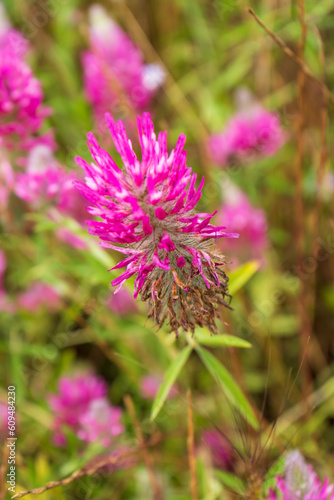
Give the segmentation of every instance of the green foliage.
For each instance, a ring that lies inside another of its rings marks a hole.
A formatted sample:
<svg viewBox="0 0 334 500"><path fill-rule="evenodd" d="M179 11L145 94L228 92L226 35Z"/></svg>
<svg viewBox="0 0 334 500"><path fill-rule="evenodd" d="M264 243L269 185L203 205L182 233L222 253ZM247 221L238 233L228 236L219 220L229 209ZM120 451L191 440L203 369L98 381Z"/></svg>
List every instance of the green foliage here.
<svg viewBox="0 0 334 500"><path fill-rule="evenodd" d="M246 3L295 52L301 35L297 1L189 0L138 0L134 2L101 2L141 49L146 63L165 62L167 82L152 102L152 114L158 131L167 129L170 150L180 132L187 134L187 163L205 182L199 211L205 212L219 210L223 197L222 188L235 183L267 217L269 245L263 264L249 255L235 267L226 266L233 310L223 310L217 336L199 327L193 336L181 331L178 339L164 327L160 331L148 317L147 305L137 301L135 313L117 314L109 310L110 282L120 271L108 271L120 261L120 253L102 249L83 227L70 218L53 219L48 206L28 207L12 195L7 218L1 206L0 245L8 261L1 285L16 306L20 296L36 279L53 286L63 297L59 311L17 309L17 313L0 312L0 403L7 402L7 387L15 384L17 399L17 491L36 488L65 477L109 451L96 442L85 446L74 433L67 429L67 447L56 447L52 441L54 416L48 403L49 394L56 392L60 377L74 373L92 371L107 380L109 401L123 409L125 432L110 451L137 446L136 432L140 423L144 440L157 439L145 455L137 453L132 467L83 478L43 494L46 499L140 500L152 497L152 477L163 486L163 500L190 500L190 480L187 444L189 437L186 392L189 387L192 395L196 468L200 500L228 500L244 495L253 474L261 479L263 498L275 484L275 475L284 473L284 451L298 447L322 477L331 476L334 469L333 336L334 281L332 232L333 188L326 176L327 195L317 184L321 152L321 121L322 97L318 85L306 78L304 101L305 111L304 154L302 167L303 235L304 259L297 261L296 252L300 242L296 225L296 176L298 100L297 68L246 11ZM103 147L122 165L103 128L96 130L92 110L84 95L80 56L88 42L87 11L93 0L42 1L4 0L4 5L15 28L30 33L29 65L42 84L46 105L54 109L44 128L53 130L57 144L56 157L69 171L80 172L73 159L78 154L90 161L85 134L94 129ZM246 86L263 106L279 114L287 135L287 142L277 154L220 169L207 157L206 140L211 133L219 132L237 111L236 92ZM316 76L334 89L333 36L333 0L305 0L307 32L304 61ZM202 443L202 431L218 426L243 456L235 456L231 472L216 469L212 451ZM55 232L61 227L70 230L87 244L87 249L74 249L59 240ZM149 375L159 381L159 389L153 401L143 396L142 378ZM123 399L125 394L131 395L139 424L135 423L126 410ZM328 140L324 173L332 173L333 143ZM228 262L235 262L235 254L220 241L216 242ZM328 139L333 136L332 111L329 107ZM168 397L173 384L177 384L178 396ZM44 13L46 21L38 24L36 14ZM240 234L241 245L246 245L244 234ZM133 280L128 282L128 291L132 292ZM317 192L324 193L317 203ZM268 439L273 421L275 429Z"/></svg>

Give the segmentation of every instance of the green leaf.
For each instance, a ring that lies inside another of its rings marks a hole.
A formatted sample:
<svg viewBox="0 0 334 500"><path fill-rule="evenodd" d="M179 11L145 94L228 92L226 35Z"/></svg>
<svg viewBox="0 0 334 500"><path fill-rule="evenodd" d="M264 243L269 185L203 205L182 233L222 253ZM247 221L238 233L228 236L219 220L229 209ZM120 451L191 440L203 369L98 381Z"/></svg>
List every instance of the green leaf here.
<svg viewBox="0 0 334 500"><path fill-rule="evenodd" d="M262 484L262 491L265 495L269 494L269 489L275 487L277 482L276 476L283 474L285 466L285 456L283 455L276 460L270 468L265 477Z"/></svg>
<svg viewBox="0 0 334 500"><path fill-rule="evenodd" d="M159 413L167 397L172 386L176 380L178 376L186 362L192 350L192 346L187 346L178 356L172 363L167 370L165 374L164 380L161 385L158 392L156 397L153 403L151 414L151 420L155 419Z"/></svg>
<svg viewBox="0 0 334 500"><path fill-rule="evenodd" d="M229 278L229 293L234 294L246 284L255 273L259 269L260 265L259 261L253 261L248 262L230 273Z"/></svg>
<svg viewBox="0 0 334 500"><path fill-rule="evenodd" d="M212 335L208 330L204 329L197 329L195 335L195 340L199 343L203 345L215 347L222 346L234 347L245 348L249 348L253 346L250 343L238 337L230 335L224 334L218 334Z"/></svg>
<svg viewBox="0 0 334 500"><path fill-rule="evenodd" d="M234 380L232 375L227 370L212 354L198 346L195 348L201 359L208 370L212 377L220 382L225 393L232 406L236 408L249 424L258 429L259 425L256 417L250 404L238 385Z"/></svg>
<svg viewBox="0 0 334 500"><path fill-rule="evenodd" d="M219 470L215 470L215 473L217 477L221 481L224 486L228 488L241 495L244 495L246 490L245 486L242 480L234 475L230 473L223 471Z"/></svg>

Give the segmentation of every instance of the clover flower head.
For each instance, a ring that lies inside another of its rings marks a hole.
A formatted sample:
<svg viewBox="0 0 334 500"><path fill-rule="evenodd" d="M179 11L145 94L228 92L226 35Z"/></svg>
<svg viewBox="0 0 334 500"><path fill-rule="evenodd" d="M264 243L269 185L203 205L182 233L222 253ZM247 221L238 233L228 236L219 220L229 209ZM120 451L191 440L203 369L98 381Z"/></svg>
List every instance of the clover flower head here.
<svg viewBox="0 0 334 500"><path fill-rule="evenodd" d="M116 148L122 159L124 170L120 169L108 153L100 146L92 133L88 133L88 146L95 163L89 164L81 158L76 158L76 163L84 169L87 182L75 184L91 204L87 209L92 216L101 217L102 221L91 220L87 222L91 234L99 236L102 246L122 252L128 256L113 269L126 267L126 271L111 282L119 290L127 279L135 275L135 298L139 293L143 301L149 300L151 308L148 317L154 317L160 327L168 317L171 329L177 333L179 327L194 332L195 325L208 326L214 332L219 305L229 306L226 302L228 280L223 270L224 257L212 251L212 242L221 237L238 237L224 231L225 227L215 227L209 223L215 214L196 213L195 206L201 197L204 180L195 188L197 176L186 164L185 135L180 136L174 149L169 155L167 149L167 132L161 132L156 137L150 114L145 112L138 120L139 139L142 155L141 162L137 157L121 121L115 122L110 114L106 114L106 121Z"/></svg>
<svg viewBox="0 0 334 500"><path fill-rule="evenodd" d="M276 500L279 498L283 500L334 500L334 484L330 485L327 477L322 483L311 466L307 464L304 458L298 450L293 450L286 455L285 464L285 470L284 477L278 476L276 488L279 496L272 490L270 493L270 500Z"/></svg>

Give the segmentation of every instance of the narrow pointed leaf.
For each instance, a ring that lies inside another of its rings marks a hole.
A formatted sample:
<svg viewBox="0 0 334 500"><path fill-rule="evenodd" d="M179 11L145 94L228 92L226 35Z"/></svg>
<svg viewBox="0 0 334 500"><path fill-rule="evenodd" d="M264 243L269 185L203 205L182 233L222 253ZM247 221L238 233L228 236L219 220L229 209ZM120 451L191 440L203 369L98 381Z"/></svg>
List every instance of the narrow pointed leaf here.
<svg viewBox="0 0 334 500"><path fill-rule="evenodd" d="M225 346L230 347L249 348L253 346L250 343L238 337L232 335L222 334L218 334L212 335L210 331L205 331L205 329L197 329L195 335L195 339L199 344L214 347Z"/></svg>
<svg viewBox="0 0 334 500"><path fill-rule="evenodd" d="M231 374L228 371L221 363L221 362L205 349L198 346L196 349L201 359L211 375L212 375L214 379L220 383L226 395L232 406L238 410L248 423L257 429L259 426L257 419L250 404Z"/></svg>
<svg viewBox="0 0 334 500"><path fill-rule="evenodd" d="M156 397L153 403L151 414L151 420L155 419L163 406L166 399L172 386L176 380L186 362L192 350L192 346L188 346L184 348L178 356L172 363L167 370L163 381L160 387Z"/></svg>
<svg viewBox="0 0 334 500"><path fill-rule="evenodd" d="M220 470L215 470L215 474L225 487L231 490L235 493L237 493L243 496L245 495L246 488L245 485L241 479L233 474Z"/></svg>

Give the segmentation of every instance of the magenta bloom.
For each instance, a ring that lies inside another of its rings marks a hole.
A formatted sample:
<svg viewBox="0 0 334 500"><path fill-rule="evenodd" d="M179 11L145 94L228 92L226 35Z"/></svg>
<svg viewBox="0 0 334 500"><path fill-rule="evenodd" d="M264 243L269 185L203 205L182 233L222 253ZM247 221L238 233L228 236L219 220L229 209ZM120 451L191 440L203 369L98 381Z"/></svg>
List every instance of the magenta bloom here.
<svg viewBox="0 0 334 500"><path fill-rule="evenodd" d="M330 485L327 477L322 483L315 473L312 467L306 463L304 459L298 450L295 450L287 454L285 464L285 473L284 478L280 477L277 477L277 491L278 497L274 491L270 491L270 500L276 500L280 499L285 500L334 500L334 484Z"/></svg>
<svg viewBox="0 0 334 500"><path fill-rule="evenodd" d="M74 219L82 225L86 217L85 203L83 198L73 184L76 178L73 173L67 173L64 168L57 161L50 146L43 144L38 144L30 150L27 158L21 159L22 166L25 167L25 172L17 174L16 178L15 191L16 195L34 207L38 208L52 204L57 209L50 212L50 217L54 220L61 222L62 216L69 217ZM62 241L77 249L85 249L87 246L83 239L78 236L65 227L60 227L56 232L57 237Z"/></svg>
<svg viewBox="0 0 334 500"><path fill-rule="evenodd" d="M255 208L245 194L240 190L232 185L225 192L225 197L226 201L223 203L219 212L219 222L223 225L229 223L240 235L239 240L224 240L222 247L226 253L230 253L236 257L232 263L237 265L237 262L246 262L253 259L259 260L263 265L265 262L265 251L268 247L267 230L268 230L265 212L261 209Z"/></svg>
<svg viewBox="0 0 334 500"><path fill-rule="evenodd" d="M80 419L89 409L92 402L105 397L108 389L106 383L102 378L88 374L84 375L77 375L73 377L64 377L60 379L58 386L58 394L49 396L49 403L54 413L54 425L55 433L54 438L55 444L62 446L67 442L63 431L66 427L76 433L81 429Z"/></svg>
<svg viewBox="0 0 334 500"><path fill-rule="evenodd" d="M149 400L153 400L156 396L163 380L163 378L159 379L158 377L147 375L140 380L140 385L141 393L142 397ZM174 398L177 394L177 389L175 385L173 385L170 390L169 395L168 393L168 398Z"/></svg>
<svg viewBox="0 0 334 500"><path fill-rule="evenodd" d="M50 114L50 110L42 106L43 95L40 83L33 75L32 71L23 60L4 48L0 52L0 118L1 122L0 129L0 137L4 138L6 147L14 147L17 141L25 141L33 134L37 132L46 116Z"/></svg>
<svg viewBox="0 0 334 500"><path fill-rule="evenodd" d="M212 459L213 464L216 468L224 470L231 470L234 461L233 450L232 445L226 440L222 434L215 430L207 430L203 432L203 438L211 453Z"/></svg>
<svg viewBox="0 0 334 500"><path fill-rule="evenodd" d="M51 407L54 412L54 431L55 429L54 441L56 445L61 446L66 445L66 438L64 432L66 428L76 434L79 439L88 442L99 442L106 447L110 445L114 437L120 435L124 430L124 426L120 422L122 412L120 408L112 406L106 398L107 390L107 385L103 379L93 375L86 374L84 375L78 375L72 378L68 377L64 377L60 379L58 388L59 392L58 395L53 395L49 397L49 402Z"/></svg>
<svg viewBox="0 0 334 500"><path fill-rule="evenodd" d="M219 165L224 166L231 160L244 161L273 155L285 142L286 136L281 127L279 118L276 114L269 112L257 105L255 105L246 111L242 111L236 114L227 124L225 130L218 134L212 135L208 143L208 147L210 155L213 161Z"/></svg>
<svg viewBox="0 0 334 500"><path fill-rule="evenodd" d="M80 439L89 442L99 442L106 447L110 446L113 438L124 432L124 425L120 423L122 412L121 408L111 406L109 402L104 398L92 400L86 412L80 416L79 420L80 428L77 434Z"/></svg>
<svg viewBox="0 0 334 500"><path fill-rule="evenodd" d="M24 292L19 295L18 299L18 303L21 308L34 312L42 308L46 308L50 311L54 311L58 310L61 306L61 299L59 293L51 286L41 282L35 282Z"/></svg>
<svg viewBox="0 0 334 500"><path fill-rule="evenodd" d="M116 107L130 106L135 109L142 108L148 105L153 95L164 79L164 74L162 69L154 65L144 65L142 54L131 40L100 6L94 5L90 11L90 50L83 53L82 62L84 73L84 83L86 95L93 108L98 120L103 120L105 110L113 111Z"/></svg>
<svg viewBox="0 0 334 500"><path fill-rule="evenodd" d="M38 207L45 203L49 202L57 196L59 189L60 179L62 175L61 171L57 167L51 166L40 172L32 172L18 173L16 179L15 192L17 196L35 207Z"/></svg>
<svg viewBox="0 0 334 500"><path fill-rule="evenodd" d="M89 164L81 158L76 158L76 162L84 169L86 176L86 185L78 182L77 186L91 204L87 209L91 215L101 217L103 221L87 221L90 233L99 236L102 246L116 250L128 256L113 269L126 267L126 271L111 282L119 290L127 279L135 275L135 298L140 293L142 300L149 300L152 307L149 316L155 318L160 326L169 315L169 324L174 332L180 327L193 332L196 324L206 326L215 331L215 319L218 315L216 304L226 304L224 298L227 294L227 278L222 268L224 264L223 257L211 252L212 242L221 237L238 237L224 232L225 227L215 227L209 223L214 214L196 213L194 209L201 196L204 177L196 191L195 185L197 176L186 164L185 135L180 136L174 149L168 156L167 147L167 132L162 132L156 137L149 113L144 113L142 118L138 118L139 140L142 152L142 161L137 159L121 121L115 123L111 115L106 114L106 121L116 147L124 164L124 170L120 169L108 153L100 147L93 134L88 133L88 145L95 163Z"/></svg>
<svg viewBox="0 0 334 500"><path fill-rule="evenodd" d="M117 294L112 293L107 301L107 305L111 311L117 315L121 316L125 316L136 313L138 309L133 297L130 293L126 288L121 288Z"/></svg>

